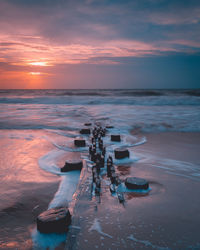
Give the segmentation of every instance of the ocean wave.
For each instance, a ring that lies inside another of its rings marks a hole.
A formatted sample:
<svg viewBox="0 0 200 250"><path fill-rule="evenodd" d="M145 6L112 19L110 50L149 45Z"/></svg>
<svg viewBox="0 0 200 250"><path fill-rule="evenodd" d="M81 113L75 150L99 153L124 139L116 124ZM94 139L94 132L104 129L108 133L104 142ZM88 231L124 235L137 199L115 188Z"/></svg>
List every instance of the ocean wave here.
<svg viewBox="0 0 200 250"><path fill-rule="evenodd" d="M0 104L45 104L52 105L50 104L81 105L99 105L110 104L121 105L152 106L176 106L178 105L185 106L189 105L200 106L200 96L193 94L194 95L187 93L189 94L182 96L176 96L154 95L146 95L140 94L137 96L98 96L88 96L88 97L81 95L79 96L75 95L59 97L58 96L46 97L34 97L24 98L4 97L0 98Z"/></svg>
<svg viewBox="0 0 200 250"><path fill-rule="evenodd" d="M198 97L200 96L200 89L173 90L153 89L154 90L146 89L96 89L68 89L70 90L64 89L65 90L59 89L55 90L51 89L46 90L0 90L0 102L3 103L56 103L60 103L60 101L67 104L67 99L71 101L71 97L77 101L82 98L85 99L86 95L89 99L93 97L98 99L100 101L102 97L106 100L118 98L127 100L127 98L133 100L136 98L136 105L137 103L137 99L141 97L147 97L147 99L152 97L160 99L159 97L163 97L164 100L176 98L184 98L189 96Z"/></svg>
<svg viewBox="0 0 200 250"><path fill-rule="evenodd" d="M193 96L197 96L200 97L200 90L190 90L183 92L187 95Z"/></svg>
<svg viewBox="0 0 200 250"><path fill-rule="evenodd" d="M200 103L200 97L187 94L183 95L175 91L171 95L167 95L167 91L163 91L164 95L146 96L68 96L50 96L40 97L36 96L22 97L5 96L0 98L0 129L48 129L54 131L59 130L60 134L62 129L66 135L72 138L79 135L79 130L83 127L85 122L100 122L103 124L110 124L114 126L111 133L118 133L123 134L133 129L136 131L147 132L159 132L172 131L195 132L200 131L200 117L199 113ZM121 93L128 90L116 90L115 93L119 92ZM50 92L55 93L52 89ZM195 91L196 95L199 92Z"/></svg>
<svg viewBox="0 0 200 250"><path fill-rule="evenodd" d="M22 97L20 96L27 97L31 97L59 96L69 96L73 95L82 96L80 95L86 96L84 95L93 96L124 96L122 95L129 96L157 96L164 95L168 96L179 95L190 95L199 96L200 94L200 89L176 89L172 90L168 89L37 89L28 90L24 89L12 90L11 89L5 90L7 89L3 89L1 90L0 91L0 96L3 97L9 96L18 97Z"/></svg>
<svg viewBox="0 0 200 250"><path fill-rule="evenodd" d="M144 91L146 90L141 91L137 91L133 90L135 91L129 90L131 91L123 91L119 94L121 95L128 96L137 96L135 97L140 96L160 96L165 95L165 93L160 91L156 91L148 90Z"/></svg>

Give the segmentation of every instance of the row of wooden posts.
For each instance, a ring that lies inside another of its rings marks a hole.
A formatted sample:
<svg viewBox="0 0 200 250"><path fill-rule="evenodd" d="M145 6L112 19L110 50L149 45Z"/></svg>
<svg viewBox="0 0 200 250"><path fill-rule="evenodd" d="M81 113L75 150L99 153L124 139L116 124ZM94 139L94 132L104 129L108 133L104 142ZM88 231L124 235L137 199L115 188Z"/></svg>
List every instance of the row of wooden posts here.
<svg viewBox="0 0 200 250"><path fill-rule="evenodd" d="M113 128L112 126L107 126L103 128L100 124L96 124L96 125L92 130L88 127L92 125L91 123L85 123L85 128L81 129L79 134L90 135L92 134L91 139L91 143L89 146L89 156L91 161L93 162L92 171L93 190L96 196L100 196L101 192L101 169L105 167L105 161L106 163L107 177L110 178L110 192L112 193L116 192L120 203L124 203L124 196L122 192L118 192L117 188L122 182L116 174L112 156L110 155L106 158L106 148L103 141L103 137L105 137L107 130ZM37 218L37 228L40 233L59 233L66 232L68 228L71 223L71 215L67 207L60 207L56 208L50 209L40 214ZM128 177L125 181L125 185L131 189L148 189L149 185L146 180L134 177ZM64 166L61 168L61 172L65 172L77 170L81 170L83 166L82 160L77 161L66 161ZM114 155L115 159L122 159L126 158L130 156L128 149L124 148L116 148L114 151ZM86 147L86 142L84 138L76 138L74 141L74 145L77 147ZM118 134L111 134L110 139L115 142L120 142L122 137Z"/></svg>

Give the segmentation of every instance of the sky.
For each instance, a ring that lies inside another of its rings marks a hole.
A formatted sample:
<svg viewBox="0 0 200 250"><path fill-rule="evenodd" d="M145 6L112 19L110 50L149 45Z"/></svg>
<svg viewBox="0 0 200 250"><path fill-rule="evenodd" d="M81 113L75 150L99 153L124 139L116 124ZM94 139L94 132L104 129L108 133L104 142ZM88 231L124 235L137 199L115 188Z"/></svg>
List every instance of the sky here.
<svg viewBox="0 0 200 250"><path fill-rule="evenodd" d="M109 88L157 88L161 89L180 88L200 88L200 0L83 0L0 0L0 89L43 89L68 88L72 89Z"/></svg>

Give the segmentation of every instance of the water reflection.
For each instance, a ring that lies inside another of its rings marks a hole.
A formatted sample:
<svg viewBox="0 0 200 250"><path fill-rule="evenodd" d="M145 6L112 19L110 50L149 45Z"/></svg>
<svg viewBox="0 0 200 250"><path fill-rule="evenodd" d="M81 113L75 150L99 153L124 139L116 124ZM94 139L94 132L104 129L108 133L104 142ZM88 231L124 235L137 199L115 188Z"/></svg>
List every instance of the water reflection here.
<svg viewBox="0 0 200 250"><path fill-rule="evenodd" d="M142 197L147 196L149 195L149 191L148 193L134 192L126 192L124 193L125 197L126 200L130 200L134 198Z"/></svg>
<svg viewBox="0 0 200 250"><path fill-rule="evenodd" d="M118 170L120 175L125 176L125 175L129 175L131 171L130 170L130 166L117 166L117 170Z"/></svg>

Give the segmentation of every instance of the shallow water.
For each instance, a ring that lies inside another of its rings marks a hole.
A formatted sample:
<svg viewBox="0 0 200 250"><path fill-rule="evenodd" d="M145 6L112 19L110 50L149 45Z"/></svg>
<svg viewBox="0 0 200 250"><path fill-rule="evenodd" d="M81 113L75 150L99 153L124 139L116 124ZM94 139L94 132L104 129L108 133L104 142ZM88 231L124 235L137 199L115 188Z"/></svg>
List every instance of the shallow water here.
<svg viewBox="0 0 200 250"><path fill-rule="evenodd" d="M73 139L79 136L79 131L85 122L100 122L104 125L113 125L115 128L109 129L104 141L107 149L107 153L112 155L115 148L123 146L130 149L130 159L115 160L115 164L119 167L123 165L125 167L138 162L151 164L152 167L162 169L168 173L200 181L200 171L198 166L192 163L179 161L169 158L164 159L150 152L135 152L133 148L146 143L146 136L140 135L144 132L189 131L200 131L200 99L198 91L164 91L156 90L151 92L147 91L119 90L41 90L29 90L11 91L0 91L0 146L1 150L0 157L0 211L5 213L14 207L18 208L18 204L23 204L23 200L27 191L31 193L39 187L60 182L57 192L51 199L47 196L49 208L62 205L68 205L71 201L79 180L80 172L76 171L72 173L61 173L60 169L67 159L81 158L89 162L87 155L87 147L81 149L74 147ZM47 246L52 243L48 238L44 238L33 230L33 243ZM110 143L110 133L121 135L122 141L118 143ZM62 241L67 235L61 237L60 241L55 237L54 243ZM83 135L88 146L90 137ZM36 212L39 201L34 205ZM129 200L133 197L129 193ZM33 220L30 224L34 225Z"/></svg>

